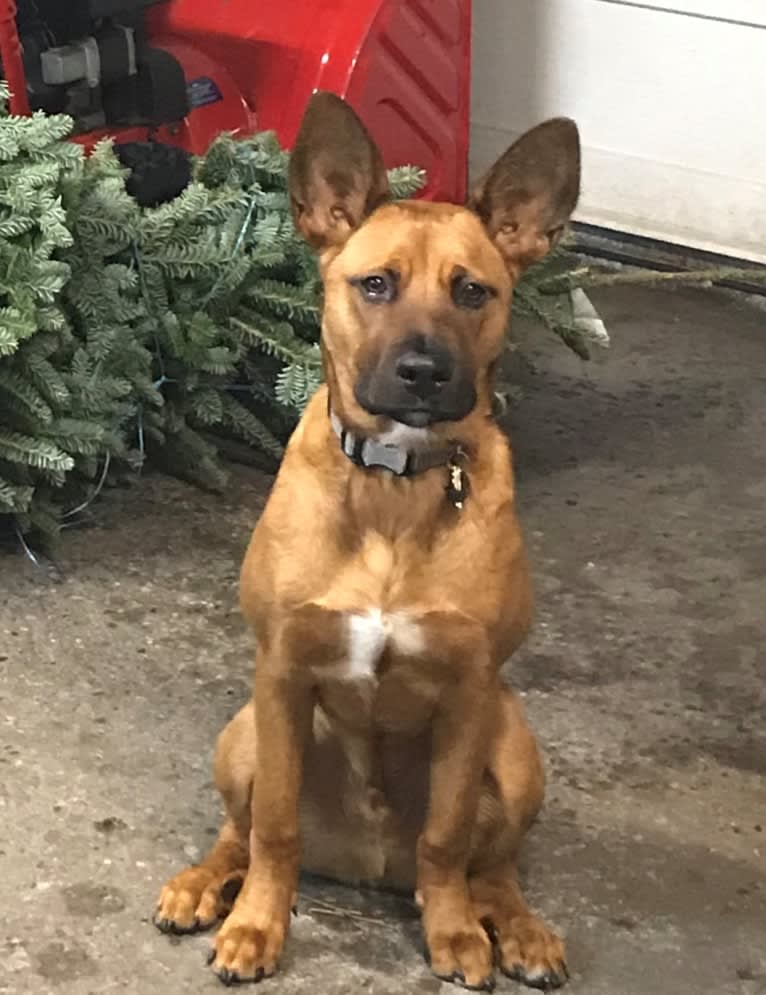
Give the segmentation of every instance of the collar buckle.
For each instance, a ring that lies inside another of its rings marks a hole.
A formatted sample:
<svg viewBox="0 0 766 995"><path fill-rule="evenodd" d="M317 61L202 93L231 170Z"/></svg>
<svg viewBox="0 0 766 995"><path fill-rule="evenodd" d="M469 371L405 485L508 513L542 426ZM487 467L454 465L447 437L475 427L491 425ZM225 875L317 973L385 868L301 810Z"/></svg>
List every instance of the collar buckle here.
<svg viewBox="0 0 766 995"><path fill-rule="evenodd" d="M468 477L462 465L467 455L460 445L445 446L431 450L416 451L382 443L376 439L357 436L349 430L345 429L335 412L330 410L331 427L339 440L342 452L355 466L365 469L384 469L400 477L409 477L440 466L447 468L448 476L446 491L448 499L455 508L461 511L469 492Z"/></svg>
<svg viewBox="0 0 766 995"><path fill-rule="evenodd" d="M332 427L340 442L341 449L353 464L361 468L374 469L386 469L398 476L409 476L413 471L413 462L410 451L396 446L386 445L373 438L357 436L349 430L345 429L335 413L331 411L330 415Z"/></svg>

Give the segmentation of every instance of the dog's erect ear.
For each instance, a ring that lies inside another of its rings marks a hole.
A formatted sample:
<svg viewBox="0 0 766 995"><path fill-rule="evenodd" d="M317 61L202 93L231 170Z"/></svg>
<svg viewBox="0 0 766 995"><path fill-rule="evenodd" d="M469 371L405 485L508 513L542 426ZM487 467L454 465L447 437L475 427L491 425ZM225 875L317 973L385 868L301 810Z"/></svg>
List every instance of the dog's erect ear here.
<svg viewBox="0 0 766 995"><path fill-rule="evenodd" d="M472 191L468 204L480 217L511 270L517 273L531 263L540 259L557 243L577 203L580 183L580 147L578 130L574 122L566 118L555 118L543 123L525 134L509 148Z"/></svg>
<svg viewBox="0 0 766 995"><path fill-rule="evenodd" d="M350 106L334 94L320 91L312 96L307 106L289 162L289 189L295 227L311 246L320 251L332 247L340 247L356 227L389 196L388 177L381 154L362 123Z"/></svg>

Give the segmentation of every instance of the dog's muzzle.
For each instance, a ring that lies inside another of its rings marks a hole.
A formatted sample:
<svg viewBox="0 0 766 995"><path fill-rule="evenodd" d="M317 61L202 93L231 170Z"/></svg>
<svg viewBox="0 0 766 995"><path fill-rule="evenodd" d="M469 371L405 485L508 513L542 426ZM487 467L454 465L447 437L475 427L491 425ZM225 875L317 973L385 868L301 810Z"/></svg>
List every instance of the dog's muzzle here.
<svg viewBox="0 0 766 995"><path fill-rule="evenodd" d="M375 363L362 372L355 387L355 399L370 414L383 415L412 427L423 427L442 421L457 421L467 416L475 405L477 398L472 376L463 362L458 361L448 347L434 337L416 334L401 340L383 352Z"/></svg>

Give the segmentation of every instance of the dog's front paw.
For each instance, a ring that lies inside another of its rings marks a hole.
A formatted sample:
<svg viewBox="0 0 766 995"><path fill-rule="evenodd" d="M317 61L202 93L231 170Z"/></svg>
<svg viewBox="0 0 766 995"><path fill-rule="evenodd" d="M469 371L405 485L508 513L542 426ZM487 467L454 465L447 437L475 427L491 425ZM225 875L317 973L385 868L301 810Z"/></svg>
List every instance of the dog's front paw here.
<svg viewBox="0 0 766 995"><path fill-rule="evenodd" d="M477 920L469 918L464 921L445 923L426 929L426 940L430 965L433 972L438 978L458 984L470 990L491 991L494 987L492 946L486 932Z"/></svg>
<svg viewBox="0 0 766 995"><path fill-rule="evenodd" d="M229 985L245 981L258 982L273 975L276 971L286 936L288 923L277 919L260 924L244 917L243 913L235 910L228 916L214 940L209 959L212 969L224 984Z"/></svg>
<svg viewBox="0 0 766 995"><path fill-rule="evenodd" d="M242 882L246 869L218 876L205 866L194 866L182 871L166 883L160 894L153 922L162 932L177 934L193 933L209 928L231 907Z"/></svg>
<svg viewBox="0 0 766 995"><path fill-rule="evenodd" d="M546 991L561 987L569 977L566 965L564 945L560 938L534 915L523 915L510 919L505 928L501 928L495 935L500 957L500 967L504 974L531 987Z"/></svg>

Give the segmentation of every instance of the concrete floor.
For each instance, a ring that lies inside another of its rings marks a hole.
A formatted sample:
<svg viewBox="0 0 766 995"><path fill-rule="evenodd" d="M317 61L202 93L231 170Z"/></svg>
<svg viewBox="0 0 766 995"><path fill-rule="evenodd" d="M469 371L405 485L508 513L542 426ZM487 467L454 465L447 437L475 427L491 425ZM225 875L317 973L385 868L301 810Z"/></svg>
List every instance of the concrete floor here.
<svg viewBox="0 0 766 995"><path fill-rule="evenodd" d="M533 904L568 936L573 995L753 995L766 992L766 361L766 313L744 300L711 291L612 290L596 298L615 340L608 362L586 366L538 333L526 346L538 369L519 368L525 399L512 413L520 502L536 574L540 616L534 637L509 668L547 752L550 776L548 804L525 853ZM235 609L238 564L268 481L240 471L223 499L156 477L98 504L95 526L66 535L57 572L6 553L0 561L0 990L17 995L107 995L220 991L204 965L206 938L168 940L149 924L161 880L205 849L217 826L218 806L210 782L210 754L216 733L248 694L251 644ZM263 989L297 995L436 993L443 990L422 962L417 921L404 901L307 882L281 975ZM519 989L512 981L500 980L499 991Z"/></svg>

